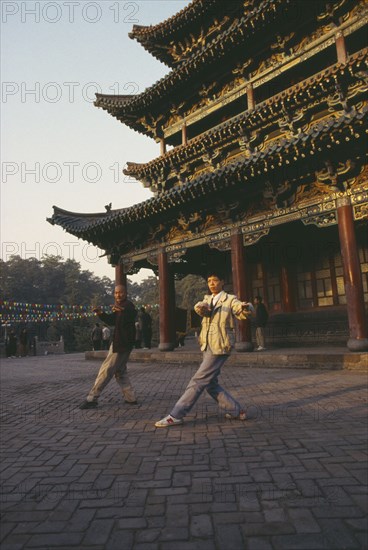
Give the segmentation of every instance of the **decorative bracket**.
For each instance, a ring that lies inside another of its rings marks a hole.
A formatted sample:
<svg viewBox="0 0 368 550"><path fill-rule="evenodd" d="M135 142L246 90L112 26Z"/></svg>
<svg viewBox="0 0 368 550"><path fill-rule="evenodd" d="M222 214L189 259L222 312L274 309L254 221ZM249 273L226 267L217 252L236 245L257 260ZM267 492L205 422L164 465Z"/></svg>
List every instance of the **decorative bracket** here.
<svg viewBox="0 0 368 550"><path fill-rule="evenodd" d="M244 246L248 246L252 245L256 243L263 237L269 234L270 228L266 228L255 232L248 233L244 233L243 236L243 242Z"/></svg>
<svg viewBox="0 0 368 550"><path fill-rule="evenodd" d="M168 264L169 263L173 263L185 255L187 251L186 247L182 248L184 247L181 245L170 245L165 248L167 255Z"/></svg>
<svg viewBox="0 0 368 550"><path fill-rule="evenodd" d="M329 211L331 212L326 212L319 214L315 216L311 216L307 218L302 220L303 224L306 225L314 224L318 227L325 227L337 224L337 216L336 211Z"/></svg>
<svg viewBox="0 0 368 550"><path fill-rule="evenodd" d="M158 256L157 252L152 252L147 255L147 260L150 264L154 266L158 266Z"/></svg>
<svg viewBox="0 0 368 550"><path fill-rule="evenodd" d="M229 231L225 231L215 235L208 236L206 240L209 247L213 249L216 249L220 251L224 251L231 250L231 232Z"/></svg>

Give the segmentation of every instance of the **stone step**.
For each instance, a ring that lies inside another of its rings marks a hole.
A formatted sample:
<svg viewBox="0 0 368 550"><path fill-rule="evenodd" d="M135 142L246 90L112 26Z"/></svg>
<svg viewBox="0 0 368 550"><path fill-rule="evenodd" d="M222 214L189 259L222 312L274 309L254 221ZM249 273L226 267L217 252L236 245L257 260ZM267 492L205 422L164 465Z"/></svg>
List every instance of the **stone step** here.
<svg viewBox="0 0 368 550"><path fill-rule="evenodd" d="M351 370L368 371L368 353L353 353L344 348L303 348L273 349L260 352L242 353L233 352L229 358L226 364L252 368L297 368L339 370L347 369ZM139 349L133 350L130 358L131 362L177 364L199 364L202 357L201 351L193 350L184 351L182 347L172 352L162 352L155 348L148 350ZM85 360L102 360L107 356L107 351L85 351Z"/></svg>

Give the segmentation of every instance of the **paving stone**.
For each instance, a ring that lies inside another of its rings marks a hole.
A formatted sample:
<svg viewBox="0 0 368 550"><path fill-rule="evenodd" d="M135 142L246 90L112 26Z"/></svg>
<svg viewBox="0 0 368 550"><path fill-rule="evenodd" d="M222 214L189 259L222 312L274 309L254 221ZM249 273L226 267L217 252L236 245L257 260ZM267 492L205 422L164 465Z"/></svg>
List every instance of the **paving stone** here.
<svg viewBox="0 0 368 550"><path fill-rule="evenodd" d="M264 513L264 518L266 523L279 522L283 522L287 521L286 513L284 509L282 508L272 508L274 509L265 510Z"/></svg>
<svg viewBox="0 0 368 550"><path fill-rule="evenodd" d="M250 550L273 550L273 549L272 545L268 539L260 537L252 538L251 537L247 539L247 549Z"/></svg>
<svg viewBox="0 0 368 550"><path fill-rule="evenodd" d="M27 547L34 548L41 548L39 547L49 548L56 547L62 545L73 547L72 546L80 545L84 535L83 533L66 533L60 532L56 534L39 534L32 536L30 540L27 543Z"/></svg>
<svg viewBox="0 0 368 550"><path fill-rule="evenodd" d="M214 550L214 546L212 541L204 539L194 541L196 540L185 542L179 541L175 541L175 550ZM173 550L172 542L161 542L160 545L160 550Z"/></svg>
<svg viewBox="0 0 368 550"><path fill-rule="evenodd" d="M248 537L259 536L271 536L280 534L291 534L295 532L295 529L291 522L283 521L270 521L270 522L247 524L242 527L244 534Z"/></svg>
<svg viewBox="0 0 368 550"><path fill-rule="evenodd" d="M130 365L130 374L140 396L140 406L126 410L114 381L105 389L98 408L85 414L76 407L89 389L86 371L93 380L99 364L91 365L79 354L60 357L27 358L27 370L1 364L3 403L11 403L2 432L4 447L1 501L3 511L2 550L34 548L39 550L79 548L86 550L208 550L227 548L231 540L231 550L324 550L344 548L351 550L367 547L367 499L364 407L353 409L351 394L356 403L365 401L365 375L357 372L298 369L262 368L252 369L229 363L221 374L222 383L236 396L248 404L248 413L253 418L244 424L226 421L209 396L203 396L181 427L168 430L156 430L153 425L155 420L165 413L180 395L197 366L178 362L170 364L147 363ZM48 374L57 371L57 387Z"/></svg>
<svg viewBox="0 0 368 550"><path fill-rule="evenodd" d="M111 534L106 544L106 549L111 550L129 550L133 549L134 541L134 531L122 530L115 529Z"/></svg>
<svg viewBox="0 0 368 550"><path fill-rule="evenodd" d="M358 507L354 506L349 507L343 506L321 506L313 508L313 513L316 518L339 518L343 519L350 518L358 518L364 516L364 513Z"/></svg>
<svg viewBox="0 0 368 550"><path fill-rule="evenodd" d="M105 545L110 535L113 526L114 520L108 519L95 519L90 526L86 532L85 536L83 540L83 544L98 544Z"/></svg>
<svg viewBox="0 0 368 550"><path fill-rule="evenodd" d="M10 534L12 535L8 536L6 542L1 544L1 550L5 549L10 550L19 550L23 549L28 542L30 538L29 534L25 535L19 534Z"/></svg>
<svg viewBox="0 0 368 550"><path fill-rule="evenodd" d="M87 530L91 523L97 511L90 509L77 509L74 513L71 518L66 525L66 531L70 532L79 531L83 531Z"/></svg>
<svg viewBox="0 0 368 550"><path fill-rule="evenodd" d="M218 541L220 548L227 548L230 542L231 546L231 550L244 550L245 545L241 530L241 526L236 524L230 524L228 525L222 525L216 528L216 538Z"/></svg>
<svg viewBox="0 0 368 550"><path fill-rule="evenodd" d="M159 550L159 545L155 543L138 543L134 544L134 550Z"/></svg>
<svg viewBox="0 0 368 550"><path fill-rule="evenodd" d="M150 529L146 528L146 529L138 531L135 536L135 539L136 543L150 543L158 540L159 537L161 533L161 529L158 528L154 529Z"/></svg>
<svg viewBox="0 0 368 550"><path fill-rule="evenodd" d="M144 512L145 516L160 516L165 514L165 505L163 504L154 504L150 505L146 505L145 507L145 511Z"/></svg>
<svg viewBox="0 0 368 550"><path fill-rule="evenodd" d="M67 521L47 521L36 525L32 530L32 533L57 533L65 531L67 526ZM26 527L27 531L24 532L29 532L29 524L18 524L18 530L20 526Z"/></svg>
<svg viewBox="0 0 368 550"><path fill-rule="evenodd" d="M319 533L321 530L320 526L314 518L312 512L308 509L304 509L290 509L288 512L290 520L298 533Z"/></svg>
<svg viewBox="0 0 368 550"><path fill-rule="evenodd" d="M118 523L119 529L141 529L145 528L147 524L147 520L145 518L135 517L128 517L121 519Z"/></svg>
<svg viewBox="0 0 368 550"><path fill-rule="evenodd" d="M213 532L212 524L210 515L203 514L201 515L195 515L191 517L190 528L190 532L192 536L197 537L210 537Z"/></svg>
<svg viewBox="0 0 368 550"><path fill-rule="evenodd" d="M189 537L189 532L188 528L184 527L166 527L161 530L159 540L162 541L172 541L172 542L176 541L187 540Z"/></svg>
<svg viewBox="0 0 368 550"><path fill-rule="evenodd" d="M322 534L294 534L296 535L282 536L275 536L271 538L271 542L275 550L332 550L326 543L326 541Z"/></svg>

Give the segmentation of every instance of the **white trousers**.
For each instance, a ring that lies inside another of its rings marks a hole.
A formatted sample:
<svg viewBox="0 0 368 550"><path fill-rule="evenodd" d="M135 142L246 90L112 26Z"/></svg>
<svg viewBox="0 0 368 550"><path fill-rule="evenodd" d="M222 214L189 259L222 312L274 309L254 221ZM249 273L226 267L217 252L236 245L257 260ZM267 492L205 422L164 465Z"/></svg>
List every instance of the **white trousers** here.
<svg viewBox="0 0 368 550"><path fill-rule="evenodd" d="M113 353L111 344L108 354L101 366L93 387L87 397L87 401L97 401L101 393L113 377L115 376L116 381L119 385L125 401L132 402L137 400L127 372L127 362L131 351L120 353Z"/></svg>

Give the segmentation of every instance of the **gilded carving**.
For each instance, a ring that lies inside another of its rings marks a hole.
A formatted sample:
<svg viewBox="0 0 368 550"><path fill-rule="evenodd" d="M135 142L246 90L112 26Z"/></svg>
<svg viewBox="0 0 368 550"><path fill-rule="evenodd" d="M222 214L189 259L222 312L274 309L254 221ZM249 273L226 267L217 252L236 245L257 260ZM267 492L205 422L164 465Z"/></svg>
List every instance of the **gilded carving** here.
<svg viewBox="0 0 368 550"><path fill-rule="evenodd" d="M368 202L362 204L356 205L353 207L354 217L355 220L368 219Z"/></svg>
<svg viewBox="0 0 368 550"><path fill-rule="evenodd" d="M316 186L323 192L340 191L345 191L351 187L355 181L354 178L348 178L347 175L353 171L356 166L355 161L348 160L344 163L341 162L334 166L331 161L326 161L324 170L316 171Z"/></svg>
<svg viewBox="0 0 368 550"><path fill-rule="evenodd" d="M171 242L180 241L187 237L187 238L191 236L192 232L188 231L184 231L180 228L176 227L172 227L168 233L166 234L165 239L167 242Z"/></svg>
<svg viewBox="0 0 368 550"><path fill-rule="evenodd" d="M266 59L261 62L256 70L251 72L250 75L251 78L254 78L262 73L266 70L272 67L275 67L282 64L287 58L287 56L285 52L281 52L283 53L276 53L272 54L269 58Z"/></svg>
<svg viewBox="0 0 368 550"><path fill-rule="evenodd" d="M217 212L219 215L221 222L230 221L232 221L235 217L236 212L240 205L239 200L235 202L230 204L225 204L221 205L217 208Z"/></svg>
<svg viewBox="0 0 368 550"><path fill-rule="evenodd" d="M368 165L364 165L361 170L359 174L355 179L355 185L358 186L363 186L363 188L368 188Z"/></svg>
<svg viewBox="0 0 368 550"><path fill-rule="evenodd" d="M253 62L253 58L249 58L243 63L238 62L236 66L232 71L233 75L238 75L239 81L240 82L244 81L247 71L249 67Z"/></svg>
<svg viewBox="0 0 368 550"><path fill-rule="evenodd" d="M225 240L218 241L214 241L208 242L209 247L213 249L216 249L222 252L226 251L231 250L231 242L229 239L225 239Z"/></svg>
<svg viewBox="0 0 368 550"><path fill-rule="evenodd" d="M315 216L311 216L307 218L302 220L304 225L308 225L312 224L317 226L318 227L324 227L337 224L337 216L335 211L326 212Z"/></svg>
<svg viewBox="0 0 368 550"><path fill-rule="evenodd" d="M283 53L284 52L288 49L287 46L291 40L295 37L295 32L291 32L291 34L284 36L277 35L275 43L271 45L271 50L275 50Z"/></svg>
<svg viewBox="0 0 368 550"><path fill-rule="evenodd" d="M194 36L192 33L185 37L183 41L177 43L171 42L168 48L168 52L171 56L175 63L181 62L185 58L189 57L196 49L202 48L211 41L213 33L214 34L220 33L230 20L229 16L224 16L222 20L215 18L206 33L202 28L198 36Z"/></svg>
<svg viewBox="0 0 368 550"><path fill-rule="evenodd" d="M218 224L217 223L214 215L207 215L205 219L205 221L203 225L202 231L206 232L209 229L213 227Z"/></svg>
<svg viewBox="0 0 368 550"><path fill-rule="evenodd" d="M174 244L166 247L165 250L167 253L168 262L171 263L175 262L185 255L187 251L186 247L181 244Z"/></svg>
<svg viewBox="0 0 368 550"><path fill-rule="evenodd" d="M254 244L260 240L263 237L269 234L270 229L268 228L256 232L243 234L243 242L244 246L249 246Z"/></svg>
<svg viewBox="0 0 368 550"><path fill-rule="evenodd" d="M152 252L147 254L147 260L151 265L156 266L158 265L158 256L157 252Z"/></svg>
<svg viewBox="0 0 368 550"><path fill-rule="evenodd" d="M132 258L126 257L124 259L123 257L122 265L123 263L125 273L129 272L134 267L134 263L135 263Z"/></svg>
<svg viewBox="0 0 368 550"><path fill-rule="evenodd" d="M278 123L280 130L284 132L287 131L291 135L301 131L301 126L306 123L306 118L307 108L305 107L296 110L292 113L288 109L287 110L283 101L283 106L281 111L284 116L278 119Z"/></svg>
<svg viewBox="0 0 368 550"><path fill-rule="evenodd" d="M337 10L344 4L345 4L346 0L340 0L340 2L336 3L327 3L326 6L326 10L317 16L317 20L322 21L326 19L332 19Z"/></svg>

